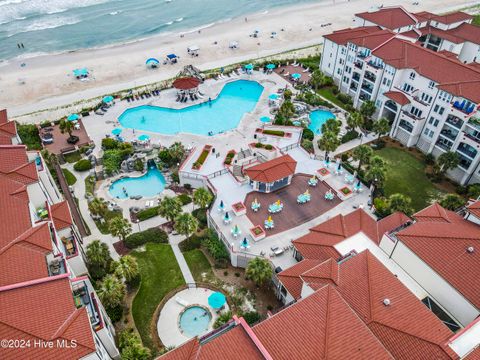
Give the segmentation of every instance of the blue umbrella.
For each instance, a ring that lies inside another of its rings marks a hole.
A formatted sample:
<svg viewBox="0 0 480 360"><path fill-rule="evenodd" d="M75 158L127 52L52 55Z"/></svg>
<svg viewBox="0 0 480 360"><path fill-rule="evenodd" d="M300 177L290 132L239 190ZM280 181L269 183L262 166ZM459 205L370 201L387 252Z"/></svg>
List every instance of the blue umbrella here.
<svg viewBox="0 0 480 360"><path fill-rule="evenodd" d="M80 118L78 114L70 114L67 118L68 121L75 121L79 119Z"/></svg>
<svg viewBox="0 0 480 360"><path fill-rule="evenodd" d="M175 54L169 54L168 53L167 58L171 60L177 58L177 55Z"/></svg>
<svg viewBox="0 0 480 360"><path fill-rule="evenodd" d="M208 305L214 309L218 309L222 307L226 303L226 299L225 295L219 292L213 292L208 298Z"/></svg>
<svg viewBox="0 0 480 360"><path fill-rule="evenodd" d="M247 238L245 236L241 243L241 247L245 249L249 248L250 246L249 247L249 242Z"/></svg>
<svg viewBox="0 0 480 360"><path fill-rule="evenodd" d="M260 121L264 123L267 123L271 121L270 117L266 116L264 116L260 118Z"/></svg>
<svg viewBox="0 0 480 360"><path fill-rule="evenodd" d="M73 73L75 77L79 77L86 76L90 73L89 72L87 68L79 68L81 69L77 69L73 70Z"/></svg>
<svg viewBox="0 0 480 360"><path fill-rule="evenodd" d="M249 63L250 64L245 65L245 69L248 70L253 70L254 67L253 64Z"/></svg>
<svg viewBox="0 0 480 360"><path fill-rule="evenodd" d="M146 65L157 65L159 64L159 60L155 58L150 58L146 60Z"/></svg>
<svg viewBox="0 0 480 360"><path fill-rule="evenodd" d="M110 96L107 96L103 97L102 101L104 102L102 103L109 103L113 101L114 99L113 97L109 95Z"/></svg>
<svg viewBox="0 0 480 360"><path fill-rule="evenodd" d="M269 95L269 99L272 100L277 100L279 97L279 95L275 93L273 93Z"/></svg>
<svg viewBox="0 0 480 360"><path fill-rule="evenodd" d="M150 136L145 134L141 135L138 138L139 141L146 141L150 139Z"/></svg>
<svg viewBox="0 0 480 360"><path fill-rule="evenodd" d="M290 76L294 79L297 80L301 78L301 74L297 73L294 73Z"/></svg>
<svg viewBox="0 0 480 360"><path fill-rule="evenodd" d="M114 135L117 136L121 134L122 130L121 128L115 128L110 132Z"/></svg>
<svg viewBox="0 0 480 360"><path fill-rule="evenodd" d="M219 209L222 210L224 209L224 204L223 200L221 200L219 205Z"/></svg>
<svg viewBox="0 0 480 360"><path fill-rule="evenodd" d="M272 63L268 64L266 66L267 69L272 70L276 68L276 65Z"/></svg>

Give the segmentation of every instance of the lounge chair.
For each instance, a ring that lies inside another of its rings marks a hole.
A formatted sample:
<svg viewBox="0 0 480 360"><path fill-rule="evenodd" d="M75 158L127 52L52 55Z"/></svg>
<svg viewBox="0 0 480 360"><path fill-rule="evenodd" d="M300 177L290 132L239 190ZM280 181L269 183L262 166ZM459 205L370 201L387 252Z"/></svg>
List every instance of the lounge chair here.
<svg viewBox="0 0 480 360"><path fill-rule="evenodd" d="M288 73L287 71L286 73L282 75L285 77L289 77L290 75L289 71Z"/></svg>
<svg viewBox="0 0 480 360"><path fill-rule="evenodd" d="M175 301L180 305L184 306L185 307L189 306L189 303L183 299L177 296L176 298L175 296Z"/></svg>
<svg viewBox="0 0 480 360"><path fill-rule="evenodd" d="M308 66L304 71L303 69L303 73L310 72L308 71L310 70Z"/></svg>
<svg viewBox="0 0 480 360"><path fill-rule="evenodd" d="M292 66L297 67L300 65L295 61L296 62L292 63Z"/></svg>

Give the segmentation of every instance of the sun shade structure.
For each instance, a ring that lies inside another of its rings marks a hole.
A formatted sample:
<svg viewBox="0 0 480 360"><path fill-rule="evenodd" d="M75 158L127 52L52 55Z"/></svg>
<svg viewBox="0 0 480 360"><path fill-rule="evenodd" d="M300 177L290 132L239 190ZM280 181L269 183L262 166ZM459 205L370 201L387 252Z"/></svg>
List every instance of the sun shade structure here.
<svg viewBox="0 0 480 360"><path fill-rule="evenodd" d="M159 64L159 60L155 58L150 58L146 60L146 65L150 66L154 67L152 66L157 66Z"/></svg>
<svg viewBox="0 0 480 360"><path fill-rule="evenodd" d="M188 47L187 50L189 52L195 52L199 50L200 49L199 46L195 45L192 45Z"/></svg>
<svg viewBox="0 0 480 360"><path fill-rule="evenodd" d="M249 63L250 64L245 65L245 69L248 70L253 70L254 67L253 64Z"/></svg>
<svg viewBox="0 0 480 360"><path fill-rule="evenodd" d="M264 116L260 118L260 121L266 123L270 122L271 121L270 117L266 116Z"/></svg>
<svg viewBox="0 0 480 360"><path fill-rule="evenodd" d="M297 80L301 78L301 74L297 73L294 73L290 76L294 79Z"/></svg>
<svg viewBox="0 0 480 360"><path fill-rule="evenodd" d="M122 130L121 128L114 128L111 132L112 134L116 136L121 134Z"/></svg>
<svg viewBox="0 0 480 360"><path fill-rule="evenodd" d="M274 93L273 93L269 95L269 100L277 100L279 97L279 95Z"/></svg>
<svg viewBox="0 0 480 360"><path fill-rule="evenodd" d="M112 102L113 102L114 99L113 96L109 96L111 95L103 97L102 101L104 101L102 102L106 104Z"/></svg>
<svg viewBox="0 0 480 360"><path fill-rule="evenodd" d="M148 141L150 138L150 136L145 134L141 135L138 138L139 141Z"/></svg>
<svg viewBox="0 0 480 360"><path fill-rule="evenodd" d="M89 72L87 68L81 68L77 69L74 69L73 72L74 76L78 78L85 77L87 77L89 74Z"/></svg>
<svg viewBox="0 0 480 360"><path fill-rule="evenodd" d="M175 54L169 54L168 53L167 58L171 60L177 58L177 55Z"/></svg>
<svg viewBox="0 0 480 360"><path fill-rule="evenodd" d="M267 69L272 70L276 68L276 65L272 63L268 64L266 66Z"/></svg>
<svg viewBox="0 0 480 360"><path fill-rule="evenodd" d="M190 90L198 87L200 83L200 80L196 78L192 77L183 77L176 79L173 83L173 85L176 89L181 90Z"/></svg>
<svg viewBox="0 0 480 360"><path fill-rule="evenodd" d="M75 114L70 114L67 118L68 121L76 121L81 117L78 114L74 113Z"/></svg>
<svg viewBox="0 0 480 360"><path fill-rule="evenodd" d="M208 305L214 309L218 309L224 306L226 302L226 298L225 295L219 292L213 292L208 298Z"/></svg>
<svg viewBox="0 0 480 360"><path fill-rule="evenodd" d="M268 193L288 185L291 183L292 178L295 173L297 162L288 154L272 160L251 167L244 170L245 175L249 177L251 185L253 189L262 192Z"/></svg>

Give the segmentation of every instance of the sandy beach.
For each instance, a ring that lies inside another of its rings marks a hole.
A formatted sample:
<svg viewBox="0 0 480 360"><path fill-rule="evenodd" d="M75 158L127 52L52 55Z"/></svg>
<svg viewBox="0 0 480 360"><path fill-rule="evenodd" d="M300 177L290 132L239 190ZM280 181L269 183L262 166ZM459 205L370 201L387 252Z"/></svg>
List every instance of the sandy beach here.
<svg viewBox="0 0 480 360"><path fill-rule="evenodd" d="M243 17L196 31L172 34L163 34L139 41L102 48L85 50L14 60L0 66L0 108L7 108L12 118L40 110L51 109L118 91L171 78L185 65L192 64L203 70L214 68L250 59L262 57L299 48L320 44L322 40L322 35L346 27L353 26L353 15L377 5L402 5L414 12L424 10L440 13L471 6L480 3L461 0L440 1L436 0L422 0L419 5L413 6L412 1L386 0L381 2L368 0L339 0L278 9L268 13L248 15L247 22ZM146 69L145 60L150 57L162 59L169 53L175 53L181 57L177 65L162 65L156 70ZM86 67L92 72L92 80L85 82L80 82L73 77L72 70L80 67ZM35 117L22 117L20 121L42 121L58 115L58 111L51 112L46 111ZM200 49L200 56L193 58L187 54L187 46L198 45ZM238 41L239 49L234 50L227 48L230 41ZM260 30L260 38L254 38L249 36L255 30ZM269 37L273 30L279 35L273 39ZM332 22L331 26L320 26Z"/></svg>

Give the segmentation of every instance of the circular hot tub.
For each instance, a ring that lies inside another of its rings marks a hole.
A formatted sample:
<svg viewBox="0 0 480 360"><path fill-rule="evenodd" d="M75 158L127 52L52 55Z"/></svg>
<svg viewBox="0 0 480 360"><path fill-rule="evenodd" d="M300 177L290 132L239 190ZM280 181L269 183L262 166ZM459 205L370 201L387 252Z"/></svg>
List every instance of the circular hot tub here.
<svg viewBox="0 0 480 360"><path fill-rule="evenodd" d="M210 321L212 320L212 316L210 312L207 308L201 306L196 305L187 307L179 316L179 321L178 325L180 329L186 336L191 337L199 336L203 334L208 332L210 327Z"/></svg>

